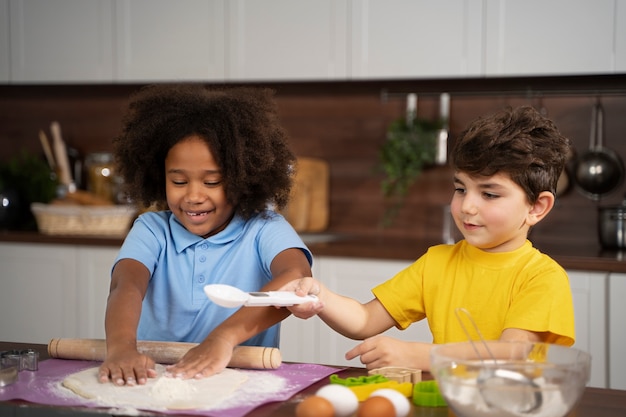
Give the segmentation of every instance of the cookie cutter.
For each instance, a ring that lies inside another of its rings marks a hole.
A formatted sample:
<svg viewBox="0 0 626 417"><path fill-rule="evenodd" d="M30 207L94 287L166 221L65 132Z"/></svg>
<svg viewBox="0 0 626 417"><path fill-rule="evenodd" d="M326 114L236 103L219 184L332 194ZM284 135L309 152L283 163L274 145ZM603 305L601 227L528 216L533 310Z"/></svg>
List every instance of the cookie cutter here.
<svg viewBox="0 0 626 417"><path fill-rule="evenodd" d="M18 373L20 368L21 359L20 358L19 351L12 350L14 351L6 351L0 352L0 387L3 387L12 384L17 381L18 377Z"/></svg>
<svg viewBox="0 0 626 417"><path fill-rule="evenodd" d="M366 384L362 385L354 386L348 386L348 388L354 392L357 397L358 401L365 401L371 394L377 390L385 388L392 389L399 392L403 395L408 398L412 395L413 384L409 382L402 383L395 381L386 381L386 382Z"/></svg>
<svg viewBox="0 0 626 417"><path fill-rule="evenodd" d="M25 349L20 352L20 370L34 371L38 371L39 352L33 349Z"/></svg>
<svg viewBox="0 0 626 417"><path fill-rule="evenodd" d="M429 380L427 381L422 381L414 385L412 400L416 406L429 407L442 407L447 405L446 401L440 393L436 380Z"/></svg>
<svg viewBox="0 0 626 417"><path fill-rule="evenodd" d="M16 382L18 378L18 368L14 366L6 367L0 368L0 388L7 386Z"/></svg>
<svg viewBox="0 0 626 417"><path fill-rule="evenodd" d="M349 387L356 386L381 383L389 381L390 380L382 375L374 375L354 377L341 378L335 374L334 374L329 377L330 383L342 385Z"/></svg>
<svg viewBox="0 0 626 417"><path fill-rule="evenodd" d="M24 370L33 371L38 370L39 353L33 349L26 349L22 350L13 350L0 352L0 360L3 368L14 366L20 371Z"/></svg>
<svg viewBox="0 0 626 417"><path fill-rule="evenodd" d="M413 368L403 367L396 367L390 366L388 367L384 367L373 369L368 371L368 375L381 375L391 380L399 382L410 382L414 384L422 381L422 370Z"/></svg>

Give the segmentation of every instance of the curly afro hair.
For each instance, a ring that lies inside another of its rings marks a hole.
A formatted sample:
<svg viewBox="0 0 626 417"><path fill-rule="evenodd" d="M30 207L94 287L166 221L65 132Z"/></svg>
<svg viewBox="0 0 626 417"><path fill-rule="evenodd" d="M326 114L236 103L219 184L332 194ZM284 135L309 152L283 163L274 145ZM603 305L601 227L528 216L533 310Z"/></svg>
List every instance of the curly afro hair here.
<svg viewBox="0 0 626 417"><path fill-rule="evenodd" d="M165 159L170 149L181 140L191 135L197 135L205 140L222 171L227 199L245 219L263 211L271 204L282 210L288 201L293 181L293 168L295 164L295 157L289 148L286 133L279 124L273 90L261 88L226 88L211 90L201 86L184 85L158 85L145 87L132 95L128 112L124 118L122 133L112 141L118 170L125 182L126 190L130 198L147 206L166 207L165 182Z"/></svg>

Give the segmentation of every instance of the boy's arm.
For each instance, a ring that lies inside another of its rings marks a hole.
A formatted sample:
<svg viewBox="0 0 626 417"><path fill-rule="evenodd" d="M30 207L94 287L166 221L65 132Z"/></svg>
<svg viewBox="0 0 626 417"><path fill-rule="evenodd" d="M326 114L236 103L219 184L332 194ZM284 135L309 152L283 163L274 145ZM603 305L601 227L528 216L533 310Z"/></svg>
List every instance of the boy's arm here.
<svg viewBox="0 0 626 417"><path fill-rule="evenodd" d="M541 342L545 342L546 337L547 333L541 333L515 328L509 328L503 330L499 339L501 341L520 341Z"/></svg>
<svg viewBox="0 0 626 417"><path fill-rule="evenodd" d="M299 295L314 294L320 300L316 303L309 303L288 308L296 317L307 318L316 314L332 329L347 337L360 340L380 333L396 325L396 323L383 306L376 298L364 304L354 299L340 295L330 290L317 280L313 278L306 278L289 283L281 290L294 291Z"/></svg>

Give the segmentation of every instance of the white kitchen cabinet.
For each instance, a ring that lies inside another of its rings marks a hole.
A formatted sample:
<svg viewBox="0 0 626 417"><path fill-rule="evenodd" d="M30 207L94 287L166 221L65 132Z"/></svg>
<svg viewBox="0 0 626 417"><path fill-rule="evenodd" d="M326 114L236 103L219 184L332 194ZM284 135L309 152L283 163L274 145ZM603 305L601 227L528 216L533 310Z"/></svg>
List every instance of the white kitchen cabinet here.
<svg viewBox="0 0 626 417"><path fill-rule="evenodd" d="M351 73L353 79L384 78L457 77L482 75L482 31L482 0L432 0L426 1L398 0L391 2L384 0L352 0L352 24Z"/></svg>
<svg viewBox="0 0 626 417"><path fill-rule="evenodd" d="M331 80L346 79L348 75L347 60L349 43L348 36L348 0L266 0L261 2L253 0L237 0L228 2L228 40L226 50L227 80Z"/></svg>
<svg viewBox="0 0 626 417"><path fill-rule="evenodd" d="M569 278L574 302L576 329L576 341L574 346L591 354L592 358L591 375L589 386L606 388L608 384L607 375L609 364L607 354L607 348L609 333L607 333L607 291L608 273L604 272L572 271L567 271Z"/></svg>
<svg viewBox="0 0 626 417"><path fill-rule="evenodd" d="M616 69L614 48L617 36L625 30L623 26L616 29L615 13L618 0L527 0L523 1L505 0L485 0L485 76L568 75L613 73ZM617 42L623 44L624 36Z"/></svg>
<svg viewBox="0 0 626 417"><path fill-rule="evenodd" d="M626 317L626 305L624 300L626 300L626 274L611 273L609 277L609 349L609 388L615 389L626 390L626 325L625 321Z"/></svg>
<svg viewBox="0 0 626 417"><path fill-rule="evenodd" d="M7 83L10 78L10 62L9 35L10 31L9 26L9 17L8 0L0 0L0 83Z"/></svg>
<svg viewBox="0 0 626 417"><path fill-rule="evenodd" d="M626 2L617 0L616 5L615 22L616 20L615 35L615 47L616 51L615 64L615 72L620 73L626 73Z"/></svg>
<svg viewBox="0 0 626 417"><path fill-rule="evenodd" d="M375 260L358 258L346 258L324 257L321 263L319 276L328 287L340 294L352 297L362 302L367 302L373 298L371 291L373 287L387 280L403 269L410 265L410 261ZM320 349L319 363L350 366L362 366L358 358L348 361L344 357L345 353L361 342L342 336L324 324L320 331L319 345ZM408 328L401 331L394 327L383 334L402 340L413 341L432 342L432 335L425 320L413 324Z"/></svg>
<svg viewBox="0 0 626 417"><path fill-rule="evenodd" d="M117 81L133 81L139 82L150 81L224 81L224 23L225 17L224 0L181 0L174 2L167 0L115 0L115 8Z"/></svg>
<svg viewBox="0 0 626 417"><path fill-rule="evenodd" d="M297 0L182 0L175 2L163 0L0 0L0 83L82 83L194 81L209 82L398 79L605 74L626 72L626 2L619 0L526 0L420 0Z"/></svg>
<svg viewBox="0 0 626 417"><path fill-rule="evenodd" d="M281 323L280 349L283 360L293 362L319 363L317 360L320 354L320 349L319 345L320 337L320 328L325 325L319 318L315 317L305 320L290 316ZM312 273L314 277L320 277L320 267L321 259L315 256L312 268Z"/></svg>
<svg viewBox="0 0 626 417"><path fill-rule="evenodd" d="M113 82L113 63L112 0L59 0L51 1L29 0L9 0L10 30L10 55L11 83L63 82L71 83L86 82Z"/></svg>
<svg viewBox="0 0 626 417"><path fill-rule="evenodd" d="M79 246L77 250L77 287L79 296L78 301L78 330L81 338L105 338L104 323L104 317L109 290L113 263L119 251L119 248L109 247L101 247Z"/></svg>
<svg viewBox="0 0 626 417"><path fill-rule="evenodd" d="M0 247L0 263L2 267L0 274L0 339L4 340L35 343L47 343L51 338L76 335L78 330L77 325L77 310L76 253L75 249L66 247L34 244L10 244L2 243Z"/></svg>
<svg viewBox="0 0 626 417"><path fill-rule="evenodd" d="M64 245L25 243L0 243L0 263L2 267L0 274L0 340L46 344L53 338L104 338L104 308L108 294L110 271L117 249L104 247L82 247L74 245Z"/></svg>

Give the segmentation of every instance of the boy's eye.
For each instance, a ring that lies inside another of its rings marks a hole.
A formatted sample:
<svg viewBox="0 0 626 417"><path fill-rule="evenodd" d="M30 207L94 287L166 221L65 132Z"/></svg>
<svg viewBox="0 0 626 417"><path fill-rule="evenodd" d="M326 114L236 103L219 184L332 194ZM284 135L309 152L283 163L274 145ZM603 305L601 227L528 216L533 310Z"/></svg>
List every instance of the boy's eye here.
<svg viewBox="0 0 626 417"><path fill-rule="evenodd" d="M187 182L188 181L180 180L172 180L172 183L175 185L185 185Z"/></svg>
<svg viewBox="0 0 626 417"><path fill-rule="evenodd" d="M459 193L461 194L465 192L465 189L461 187L455 187L454 191L455 193Z"/></svg>
<svg viewBox="0 0 626 417"><path fill-rule="evenodd" d="M223 182L221 181L205 181L205 185L212 187L218 186Z"/></svg>
<svg viewBox="0 0 626 417"><path fill-rule="evenodd" d="M482 194L488 199L495 199L499 197L499 195L491 193L486 192Z"/></svg>

